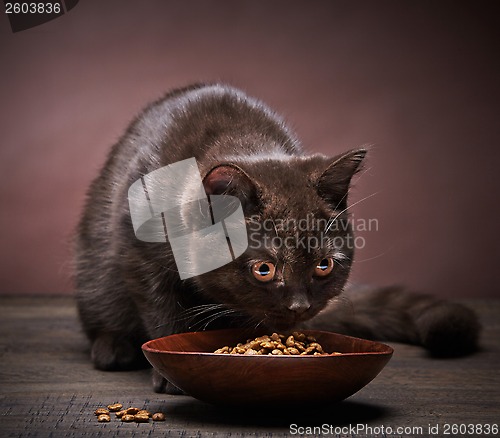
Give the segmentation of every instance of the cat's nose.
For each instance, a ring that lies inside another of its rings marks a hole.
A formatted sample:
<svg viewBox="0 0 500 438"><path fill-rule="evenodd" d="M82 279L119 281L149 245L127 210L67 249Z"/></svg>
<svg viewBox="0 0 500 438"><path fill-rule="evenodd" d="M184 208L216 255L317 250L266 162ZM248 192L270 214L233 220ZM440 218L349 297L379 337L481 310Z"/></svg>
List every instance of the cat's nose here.
<svg viewBox="0 0 500 438"><path fill-rule="evenodd" d="M299 315L305 312L311 307L310 304L307 299L303 300L294 300L291 304L287 306L289 310L293 312L298 315Z"/></svg>

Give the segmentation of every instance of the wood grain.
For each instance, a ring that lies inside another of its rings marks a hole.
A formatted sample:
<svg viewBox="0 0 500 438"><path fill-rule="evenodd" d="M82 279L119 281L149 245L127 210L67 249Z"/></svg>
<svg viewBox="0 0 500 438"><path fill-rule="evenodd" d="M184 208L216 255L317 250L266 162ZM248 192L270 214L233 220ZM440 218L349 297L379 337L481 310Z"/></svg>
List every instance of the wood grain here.
<svg viewBox="0 0 500 438"><path fill-rule="evenodd" d="M439 424L442 432L444 423L499 424L500 388L499 368L500 358L500 301L473 301L467 303L477 310L485 327L482 339L483 350L470 357L447 360L429 358L421 348L392 343L395 350L392 360L374 381L344 402L320 408L282 409L278 406L252 410L214 407L185 396L172 396L153 393L148 370L125 372L104 372L93 369L88 357L88 345L79 328L74 304L70 298L24 297L0 297L0 436L66 436L85 437L109 435L130 436L235 437L252 436L280 437L289 436L289 426L293 423L303 426L366 424L370 426L420 426L427 430L428 424ZM161 423L137 424L122 423L114 419L109 423L98 423L93 413L96 408L115 402L166 413L167 419ZM399 434L406 437L416 434Z"/></svg>

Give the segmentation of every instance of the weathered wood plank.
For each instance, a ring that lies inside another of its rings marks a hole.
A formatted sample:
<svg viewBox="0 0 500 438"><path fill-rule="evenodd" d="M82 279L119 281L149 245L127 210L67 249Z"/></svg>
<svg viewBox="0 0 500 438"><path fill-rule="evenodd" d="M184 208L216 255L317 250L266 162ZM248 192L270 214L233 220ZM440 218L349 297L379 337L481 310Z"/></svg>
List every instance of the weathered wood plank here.
<svg viewBox="0 0 500 438"><path fill-rule="evenodd" d="M154 434L176 437L212 436L217 437L263 436L274 437L288 436L290 423L306 426L365 424L374 427L422 426L426 436L428 426L447 423L499 424L500 388L499 370L500 358L500 302L486 301L469 302L480 314L485 328L482 340L483 350L475 355L459 359L443 360L428 358L423 350L417 347L393 344L396 350L394 357L377 379L347 401L335 406L325 406L322 410L301 408L285 411L280 409L245 411L223 409L205 404L186 396L159 395L152 391L149 370L109 373L93 370L88 357L88 345L78 326L75 306L70 298L56 297L0 297L0 436L102 436L110 433L126 436L149 436ZM163 423L127 424L114 419L108 424L97 423L93 412L98 406L116 402L167 413L167 421ZM399 436L414 436L402 432Z"/></svg>

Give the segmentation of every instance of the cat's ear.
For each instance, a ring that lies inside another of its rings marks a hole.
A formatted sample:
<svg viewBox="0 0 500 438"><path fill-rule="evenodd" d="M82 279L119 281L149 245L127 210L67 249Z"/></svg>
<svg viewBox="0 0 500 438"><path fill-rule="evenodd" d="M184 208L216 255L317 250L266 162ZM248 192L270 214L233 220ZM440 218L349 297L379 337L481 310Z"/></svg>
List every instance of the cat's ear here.
<svg viewBox="0 0 500 438"><path fill-rule="evenodd" d="M347 205L347 197L352 177L360 170L362 162L367 152L367 149L356 149L348 152L334 158L331 163L318 179L317 184L317 190L319 195L324 199L335 209L344 209Z"/></svg>
<svg viewBox="0 0 500 438"><path fill-rule="evenodd" d="M231 164L221 164L211 169L203 179L203 184L207 195L231 195L239 198L243 206L245 212L258 207L258 190L254 181L238 166Z"/></svg>

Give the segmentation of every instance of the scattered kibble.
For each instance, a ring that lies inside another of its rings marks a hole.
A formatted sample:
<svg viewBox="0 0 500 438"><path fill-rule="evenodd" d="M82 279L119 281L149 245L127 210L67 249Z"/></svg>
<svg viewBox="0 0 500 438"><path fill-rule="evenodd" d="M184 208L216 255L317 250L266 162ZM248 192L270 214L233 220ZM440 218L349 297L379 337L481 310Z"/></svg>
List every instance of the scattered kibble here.
<svg viewBox="0 0 500 438"><path fill-rule="evenodd" d="M143 414L139 413L135 415L134 416L134 421L138 423L148 422L149 420L149 413L147 413Z"/></svg>
<svg viewBox="0 0 500 438"><path fill-rule="evenodd" d="M119 403L114 403L116 404L111 404L107 406L110 412L115 412L120 411L123 407L123 405Z"/></svg>
<svg viewBox="0 0 500 438"><path fill-rule="evenodd" d="M107 409L103 408L99 408L95 410L95 415L99 416L100 415L109 415L109 411Z"/></svg>
<svg viewBox="0 0 500 438"><path fill-rule="evenodd" d="M315 337L294 331L291 335L287 336L282 334L274 333L270 336L264 336L258 337L252 340L248 339L245 344L239 343L234 347L225 346L214 351L214 353L221 354L267 355L328 355L317 341ZM337 355L342 353L335 352L331 354Z"/></svg>
<svg viewBox="0 0 500 438"><path fill-rule="evenodd" d="M145 409L140 409L136 407L130 407L123 409L123 405L119 403L115 403L107 406L107 408L97 408L94 413L97 416L98 422L111 422L110 412L114 412L117 418L124 422L148 423L150 418L154 421L165 421L165 415L161 412L151 413Z"/></svg>
<svg viewBox="0 0 500 438"><path fill-rule="evenodd" d="M152 416L153 421L165 421L165 415L162 413L161 412L156 412L158 413L154 413Z"/></svg>

